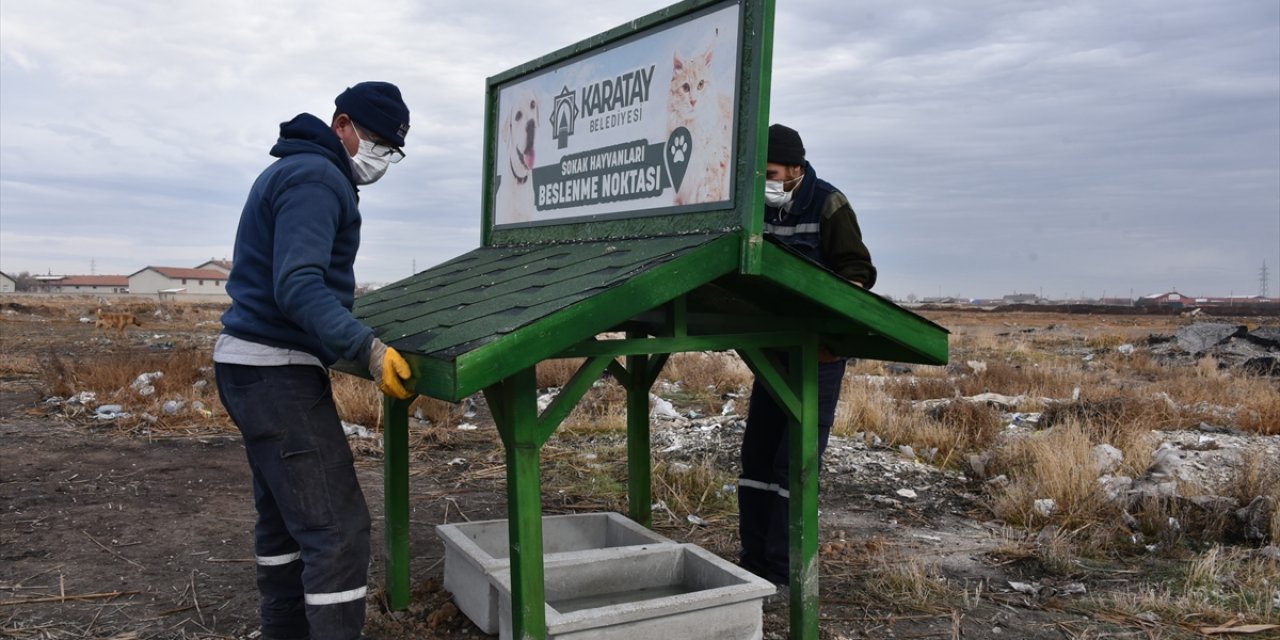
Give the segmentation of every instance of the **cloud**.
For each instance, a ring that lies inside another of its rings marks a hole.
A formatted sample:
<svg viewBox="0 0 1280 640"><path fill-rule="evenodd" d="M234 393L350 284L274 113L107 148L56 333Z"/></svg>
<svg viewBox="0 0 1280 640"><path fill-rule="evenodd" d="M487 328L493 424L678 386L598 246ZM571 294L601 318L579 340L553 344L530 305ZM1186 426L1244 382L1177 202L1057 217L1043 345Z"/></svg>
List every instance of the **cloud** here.
<svg viewBox="0 0 1280 640"><path fill-rule="evenodd" d="M1280 6L1272 0L1133 2L1023 0L985 3L798 0L777 5L770 118L798 128L818 172L849 194L881 271L880 292L988 296L1022 290L1148 293L1175 283L1192 295L1251 291L1261 262L1280 266ZM376 8L333 2L108 3L67 0L2 4L0 13L0 258L4 271L45 268L84 273L92 256L101 272L129 273L148 263L192 264L228 254L247 187L266 163L280 123L305 110L328 118L337 91L364 78L399 83L413 112L407 160L363 193L365 243L356 270L361 281L390 281L478 246L485 79L664 6L665 2L584 5L566 0L520 3L391 0Z"/></svg>

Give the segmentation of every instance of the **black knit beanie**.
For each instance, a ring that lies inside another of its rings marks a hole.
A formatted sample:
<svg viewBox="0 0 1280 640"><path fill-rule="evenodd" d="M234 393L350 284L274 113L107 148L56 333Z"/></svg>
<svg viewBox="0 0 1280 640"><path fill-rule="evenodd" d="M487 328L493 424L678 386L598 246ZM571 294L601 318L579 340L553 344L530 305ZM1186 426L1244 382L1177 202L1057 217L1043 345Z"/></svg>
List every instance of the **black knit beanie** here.
<svg viewBox="0 0 1280 640"><path fill-rule="evenodd" d="M801 166L805 164L805 150L801 138L797 131L781 124L774 124L769 127L768 139L767 162L791 166Z"/></svg>
<svg viewBox="0 0 1280 640"><path fill-rule="evenodd" d="M369 130L398 147L405 145L405 136L409 128L409 111L402 98L398 87L391 83L371 81L360 83L348 88L335 99L335 104L339 112L347 114L354 122Z"/></svg>

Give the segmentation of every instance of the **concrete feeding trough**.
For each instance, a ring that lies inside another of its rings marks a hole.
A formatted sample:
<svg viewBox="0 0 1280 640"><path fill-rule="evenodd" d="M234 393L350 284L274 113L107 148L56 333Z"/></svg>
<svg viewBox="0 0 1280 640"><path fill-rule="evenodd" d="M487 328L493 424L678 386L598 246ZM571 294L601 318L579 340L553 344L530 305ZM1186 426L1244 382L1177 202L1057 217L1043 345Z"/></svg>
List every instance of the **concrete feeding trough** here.
<svg viewBox="0 0 1280 640"><path fill-rule="evenodd" d="M545 564L545 611L547 640L699 640L710 638L721 640L759 640L762 636L762 600L776 591L774 585L692 544L674 544L645 547L619 548L591 562L561 562ZM511 571L509 567L495 574L499 605L500 640L512 639Z"/></svg>
<svg viewBox="0 0 1280 640"><path fill-rule="evenodd" d="M498 632L498 593L494 578L496 573L510 568L509 553L508 521L504 519L443 525L436 526L436 530L445 547L444 588L452 593L456 604L483 632L491 634ZM614 549L647 545L673 545L672 541L617 513L597 513L547 516L542 519L544 565L550 566L562 563L589 562L605 557Z"/></svg>

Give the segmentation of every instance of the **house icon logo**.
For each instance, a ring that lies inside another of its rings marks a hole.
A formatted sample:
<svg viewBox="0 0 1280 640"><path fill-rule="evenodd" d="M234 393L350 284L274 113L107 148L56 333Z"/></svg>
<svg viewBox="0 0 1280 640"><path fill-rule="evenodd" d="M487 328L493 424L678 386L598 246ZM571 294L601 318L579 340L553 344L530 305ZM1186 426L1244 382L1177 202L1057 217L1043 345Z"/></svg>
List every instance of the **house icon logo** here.
<svg viewBox="0 0 1280 640"><path fill-rule="evenodd" d="M555 97L550 120L552 127L552 137L556 139L558 148L563 149L567 146L568 138L574 134L574 127L579 111L576 99L576 92L570 91L566 85L560 94Z"/></svg>

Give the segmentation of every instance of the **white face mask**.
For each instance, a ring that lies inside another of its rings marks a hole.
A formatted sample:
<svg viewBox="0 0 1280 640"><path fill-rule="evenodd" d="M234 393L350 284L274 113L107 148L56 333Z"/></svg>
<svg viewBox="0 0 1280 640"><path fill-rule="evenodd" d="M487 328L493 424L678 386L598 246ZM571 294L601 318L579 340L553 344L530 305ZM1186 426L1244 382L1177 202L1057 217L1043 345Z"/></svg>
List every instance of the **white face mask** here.
<svg viewBox="0 0 1280 640"><path fill-rule="evenodd" d="M775 208L783 208L791 202L795 187L790 191L786 191L786 183L792 181L772 180L766 180L764 194L765 200L767 205ZM798 181L800 177L792 180Z"/></svg>
<svg viewBox="0 0 1280 640"><path fill-rule="evenodd" d="M764 197L767 205L776 208L781 208L790 202L792 193L785 191L784 181L776 180L767 180L765 184Z"/></svg>
<svg viewBox="0 0 1280 640"><path fill-rule="evenodd" d="M390 164L389 156L378 156L373 153L374 142L361 138L356 155L350 158L351 167L357 185L366 185L374 183L384 175Z"/></svg>

